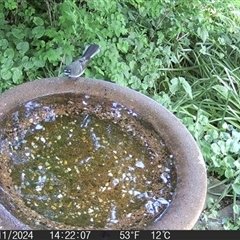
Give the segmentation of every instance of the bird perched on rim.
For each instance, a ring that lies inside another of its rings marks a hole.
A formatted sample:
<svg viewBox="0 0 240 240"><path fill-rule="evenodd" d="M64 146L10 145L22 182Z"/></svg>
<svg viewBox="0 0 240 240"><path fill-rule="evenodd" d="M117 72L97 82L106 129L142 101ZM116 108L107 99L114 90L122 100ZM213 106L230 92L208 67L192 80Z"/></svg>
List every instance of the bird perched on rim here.
<svg viewBox="0 0 240 240"><path fill-rule="evenodd" d="M81 76L84 72L88 64L91 60L100 50L100 46L96 44L89 44L85 49L83 54L79 59L74 61L66 67L63 69L64 74L71 78L76 78L76 79Z"/></svg>

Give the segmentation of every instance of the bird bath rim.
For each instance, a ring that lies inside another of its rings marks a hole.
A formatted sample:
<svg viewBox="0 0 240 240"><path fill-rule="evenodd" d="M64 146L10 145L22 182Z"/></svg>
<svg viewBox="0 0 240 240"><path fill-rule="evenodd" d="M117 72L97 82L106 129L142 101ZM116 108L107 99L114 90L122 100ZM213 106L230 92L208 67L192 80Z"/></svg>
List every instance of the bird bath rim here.
<svg viewBox="0 0 240 240"><path fill-rule="evenodd" d="M84 94L88 94L120 103L137 112L142 116L144 120L152 124L155 130L160 133L171 153L173 153L177 170L177 186L175 190L175 196L167 212L160 221L152 224L148 229L167 230L183 230L192 229L200 215L203 208L206 196L207 182L206 170L204 161L200 151L195 141L184 125L169 111L157 102L142 94L128 88L116 84L101 80L81 78L76 81L68 78L45 78L47 79L36 80L32 82L25 83L9 90L0 95L0 120L12 109L21 104L36 98L51 95L63 93ZM0 226L3 229L27 229L27 226L16 219L0 204Z"/></svg>

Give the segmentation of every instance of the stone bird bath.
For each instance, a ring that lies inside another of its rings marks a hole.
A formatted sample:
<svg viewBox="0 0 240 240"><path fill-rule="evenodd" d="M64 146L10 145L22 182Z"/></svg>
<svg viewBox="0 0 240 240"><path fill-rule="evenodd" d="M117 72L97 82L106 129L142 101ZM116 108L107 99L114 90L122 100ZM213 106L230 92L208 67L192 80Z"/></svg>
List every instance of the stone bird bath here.
<svg viewBox="0 0 240 240"><path fill-rule="evenodd" d="M48 222L46 215L43 219L44 224L41 226L41 217L39 217L37 225L31 225L31 221L27 220L29 213L29 218L37 219L33 210L29 206L25 207L23 203L20 199L21 195L19 188L12 183L11 172L8 168L14 156L18 151L17 143L13 144L9 147L9 136L14 135L13 129L5 131L3 123L6 116L15 111L15 114L19 105L24 106L29 109L34 108L34 101L49 96L51 100L71 97L77 101L75 96L85 96L81 103L83 108L88 106L88 99L94 98L95 109L104 108L104 104L111 103L117 108L109 115L104 114L111 119L117 119L119 114L118 110L126 109L129 119L125 118L124 122L126 126L131 122L131 117L135 122L136 116L140 123L146 125L148 129L152 129L155 133L161 137L163 146L166 146L173 160L176 173L174 186L174 191L168 207L157 221L153 221L146 225L145 229L167 230L187 230L192 229L199 217L204 205L206 195L207 183L205 164L199 148L191 135L185 127L175 116L162 106L155 101L137 92L121 86L106 81L82 78L76 81L65 78L48 78L22 84L9 90L0 95L0 125L1 129L0 136L1 143L0 162L0 229L35 229L40 229L61 228L61 225L54 225L52 220ZM53 109L45 108L44 114L48 113L48 121L51 122L54 117ZM77 111L74 107L78 104L70 101L69 111ZM38 123L35 123L36 130L43 127ZM139 172L144 164L138 161ZM11 152L6 158L6 149ZM19 140L19 136L15 133L15 139ZM41 142L45 142L44 137L40 137ZM165 179L158 176L160 182ZM21 131L16 126L14 131ZM21 178L24 179L25 173L22 173ZM158 201L159 205L155 206L155 210L161 205ZM41 176L39 181L45 180ZM20 208L21 215L17 215ZM118 154L112 158L118 158ZM58 198L63 197L59 193ZM127 228L128 225L121 225ZM14 114L15 118L20 118ZM166 203L163 199L162 204ZM159 154L155 152L155 156ZM115 182L116 185L120 182Z"/></svg>

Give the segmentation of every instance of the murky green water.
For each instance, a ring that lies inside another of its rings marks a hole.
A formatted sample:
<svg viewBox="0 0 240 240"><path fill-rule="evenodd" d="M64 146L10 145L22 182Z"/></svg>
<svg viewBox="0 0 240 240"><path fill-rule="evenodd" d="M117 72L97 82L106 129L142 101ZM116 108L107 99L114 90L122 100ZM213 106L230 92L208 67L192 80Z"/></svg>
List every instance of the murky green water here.
<svg viewBox="0 0 240 240"><path fill-rule="evenodd" d="M109 112L103 112L95 114L91 111L76 109L62 106L58 110L58 105L50 106L40 101L26 103L24 112L15 112L11 114L12 120L6 125L10 126L13 136L8 138L10 156L10 173L14 187L19 196L29 208L48 219L68 225L75 226L101 228L116 228L132 227L141 228L146 226L152 221L157 220L170 204L174 192L175 180L175 171L172 156L168 152L160 137L154 132L146 136L139 130L131 125L131 120L124 120L124 124L115 119L122 118L126 113L131 118L137 119L137 114L116 103L110 103ZM92 109L99 109L99 105L93 105ZM27 124L21 119L23 115L27 120ZM71 99L70 106L74 105Z"/></svg>

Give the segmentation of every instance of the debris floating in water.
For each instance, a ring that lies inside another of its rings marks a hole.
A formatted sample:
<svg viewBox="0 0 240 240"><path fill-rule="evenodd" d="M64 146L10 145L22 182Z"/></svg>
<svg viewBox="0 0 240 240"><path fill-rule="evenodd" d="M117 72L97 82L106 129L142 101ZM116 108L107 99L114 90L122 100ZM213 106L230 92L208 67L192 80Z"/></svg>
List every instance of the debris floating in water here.
<svg viewBox="0 0 240 240"><path fill-rule="evenodd" d="M141 161L137 161L135 165L136 167L141 168L143 169L145 166L143 162Z"/></svg>

